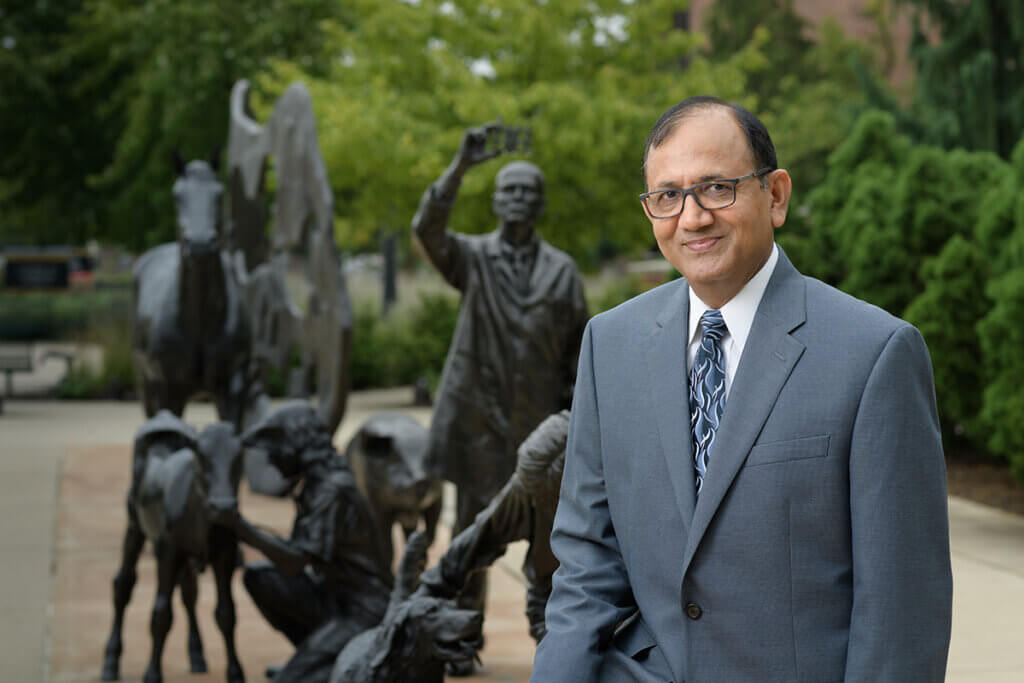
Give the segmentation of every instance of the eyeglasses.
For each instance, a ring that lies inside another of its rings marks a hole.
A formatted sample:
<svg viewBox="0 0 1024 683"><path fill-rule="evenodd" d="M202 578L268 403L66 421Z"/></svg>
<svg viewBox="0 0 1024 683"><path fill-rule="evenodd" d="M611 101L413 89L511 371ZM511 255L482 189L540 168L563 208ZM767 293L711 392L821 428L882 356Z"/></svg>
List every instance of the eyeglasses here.
<svg viewBox="0 0 1024 683"><path fill-rule="evenodd" d="M717 179L696 184L690 188L671 188L642 193L639 197L651 218L659 219L676 217L683 212L686 196L691 195L700 207L709 211L727 208L736 202L736 185L744 180L765 175L771 172L771 168L763 168L750 174L741 177L729 179Z"/></svg>

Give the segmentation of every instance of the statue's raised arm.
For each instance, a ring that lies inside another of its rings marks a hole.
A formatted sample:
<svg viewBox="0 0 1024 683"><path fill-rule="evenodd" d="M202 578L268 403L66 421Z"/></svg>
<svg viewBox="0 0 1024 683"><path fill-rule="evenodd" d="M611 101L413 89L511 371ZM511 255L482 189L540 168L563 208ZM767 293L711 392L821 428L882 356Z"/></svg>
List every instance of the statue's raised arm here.
<svg viewBox="0 0 1024 683"><path fill-rule="evenodd" d="M453 286L460 287L460 279L458 275L460 260L458 241L446 231L450 212L463 176L470 168L496 157L505 152L504 146L500 144L500 137L505 129L501 122L491 122L467 129L452 161L439 178L426 189L412 223L413 232L419 240L431 262Z"/></svg>
<svg viewBox="0 0 1024 683"><path fill-rule="evenodd" d="M432 263L451 284L459 289L463 288L461 246L456 234L447 231L448 218L464 174L472 167L507 153L527 152L531 144L531 129L518 126L508 126L499 121L494 121L466 130L456 153L451 162L438 179L426 189L412 223L412 228ZM503 213L496 206L499 222L505 223ZM532 218L539 216L541 204ZM532 234L532 219L528 231Z"/></svg>

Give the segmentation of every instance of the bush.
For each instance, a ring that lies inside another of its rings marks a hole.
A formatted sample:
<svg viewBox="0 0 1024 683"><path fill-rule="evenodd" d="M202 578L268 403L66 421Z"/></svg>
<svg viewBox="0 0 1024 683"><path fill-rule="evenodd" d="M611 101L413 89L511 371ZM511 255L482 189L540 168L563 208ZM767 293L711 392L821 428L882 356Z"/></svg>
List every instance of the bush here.
<svg viewBox="0 0 1024 683"><path fill-rule="evenodd" d="M608 310L640 294L647 289L643 284L640 278L627 276L613 280L604 286L600 292L588 297L588 311L595 314Z"/></svg>
<svg viewBox="0 0 1024 683"><path fill-rule="evenodd" d="M352 358L352 385L354 389L411 384L424 375L434 386L440 376L457 321L459 306L458 298L450 295L421 293L415 307L406 311L397 311L386 318L381 318L377 307L368 301L356 304L355 313Z"/></svg>
<svg viewBox="0 0 1024 683"><path fill-rule="evenodd" d="M1024 481L1024 438L1019 425L1024 421L1024 353L1024 203L1019 189L1024 182L1024 140L1019 144L1009 163L992 154L917 145L897 133L891 116L868 112L830 158L827 177L810 198L812 233L797 243L798 267L915 324L922 332L932 356L938 405L948 452L974 451L1006 459L1017 477Z"/></svg>
<svg viewBox="0 0 1024 683"><path fill-rule="evenodd" d="M97 323L87 329L77 341L99 345L103 351L103 358L101 366L98 370L79 363L57 387L57 397L71 399L108 398L124 399L133 395L134 385L134 373L131 342L131 327L128 319L118 321Z"/></svg>
<svg viewBox="0 0 1024 683"><path fill-rule="evenodd" d="M111 291L67 292L55 293L0 293L0 339L16 341L69 339L94 327L129 319L131 295L129 290Z"/></svg>

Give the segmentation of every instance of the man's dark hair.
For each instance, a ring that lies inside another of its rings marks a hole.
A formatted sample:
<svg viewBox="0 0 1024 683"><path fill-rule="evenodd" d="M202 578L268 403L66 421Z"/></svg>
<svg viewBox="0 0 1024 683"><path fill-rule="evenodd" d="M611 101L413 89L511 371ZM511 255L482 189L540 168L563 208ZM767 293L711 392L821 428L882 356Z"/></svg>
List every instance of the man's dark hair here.
<svg viewBox="0 0 1024 683"><path fill-rule="evenodd" d="M767 129L763 123L752 113L738 104L730 103L713 96L700 95L688 98L675 105L664 113L653 126L645 143L642 166L642 173L646 187L646 166L650 150L663 144L683 120L697 112L715 107L723 107L730 110L747 139L755 165L754 170L766 169L777 170L778 164L775 149Z"/></svg>

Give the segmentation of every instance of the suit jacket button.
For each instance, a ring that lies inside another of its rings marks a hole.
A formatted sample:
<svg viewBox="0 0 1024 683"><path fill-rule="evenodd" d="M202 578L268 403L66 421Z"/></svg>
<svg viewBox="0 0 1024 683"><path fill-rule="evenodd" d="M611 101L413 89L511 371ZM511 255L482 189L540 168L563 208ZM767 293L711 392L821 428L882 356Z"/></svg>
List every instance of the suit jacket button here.
<svg viewBox="0 0 1024 683"><path fill-rule="evenodd" d="M702 608L698 605L694 603L688 603L685 608L685 612L688 617L693 620L699 619L702 615Z"/></svg>

